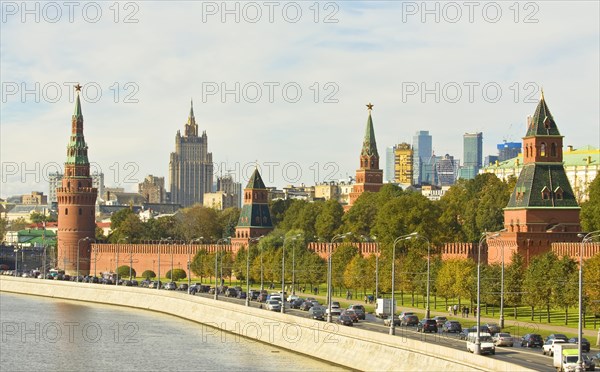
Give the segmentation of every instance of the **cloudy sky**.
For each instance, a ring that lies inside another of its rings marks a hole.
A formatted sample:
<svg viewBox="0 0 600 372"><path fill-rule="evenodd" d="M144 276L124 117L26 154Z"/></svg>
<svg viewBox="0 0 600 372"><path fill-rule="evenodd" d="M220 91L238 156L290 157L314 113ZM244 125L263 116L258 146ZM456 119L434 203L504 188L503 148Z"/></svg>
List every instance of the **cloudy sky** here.
<svg viewBox="0 0 600 372"><path fill-rule="evenodd" d="M206 131L217 174L229 170L244 183L257 161L268 185L309 184L355 174L367 116L366 103L374 103L373 118L382 167L386 147L401 142L411 142L415 131L428 130L432 136L435 155L450 154L462 160L462 135L466 132L484 132L484 155L496 154L496 143L522 140L527 116L533 114L541 87L567 144L600 146L599 89L600 10L598 1L480 2L402 2L398 1L298 2L194 2L141 1L137 2L41 3L3 2L0 45L2 90L0 152L2 168L1 197L38 190L47 192L46 173L63 166L73 107L73 84L81 82L85 133L93 168L104 172L106 185L136 190L138 182L150 174L168 177L168 154L174 150L175 133L186 124L191 98L200 130Z"/></svg>

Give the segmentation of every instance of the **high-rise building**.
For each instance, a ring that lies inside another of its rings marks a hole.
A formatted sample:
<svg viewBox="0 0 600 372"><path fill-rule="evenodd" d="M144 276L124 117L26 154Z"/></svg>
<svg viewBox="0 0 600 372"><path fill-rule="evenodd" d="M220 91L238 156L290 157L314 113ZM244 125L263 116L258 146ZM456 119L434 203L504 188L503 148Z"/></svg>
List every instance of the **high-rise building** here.
<svg viewBox="0 0 600 372"><path fill-rule="evenodd" d="M422 184L422 164L429 162L431 157L433 153L432 142L432 137L429 133L429 131L417 131L413 138L413 184L418 185Z"/></svg>
<svg viewBox="0 0 600 372"><path fill-rule="evenodd" d="M454 157L449 155L450 154L446 154L437 160L436 166L436 170L438 181L437 185L442 187L446 186L450 186L455 184L458 175L459 165L458 160L455 160Z"/></svg>
<svg viewBox="0 0 600 372"><path fill-rule="evenodd" d="M383 184L383 172L379 167L379 159L371 113L373 105L367 104L369 113L360 158L360 167L356 172L356 182L353 186L349 199L349 203L345 208L346 210L350 208L361 194L366 191L373 192L379 191Z"/></svg>
<svg viewBox="0 0 600 372"><path fill-rule="evenodd" d="M147 203L161 204L166 202L166 197L165 182L164 177L156 177L152 175L147 175L143 182L138 184L138 193L142 195L145 199Z"/></svg>
<svg viewBox="0 0 600 372"><path fill-rule="evenodd" d="M217 192L220 191L224 192L232 197L233 203L231 206L239 208L241 207L241 201L242 187L241 183L235 181L230 174L217 178L216 189Z"/></svg>
<svg viewBox="0 0 600 372"><path fill-rule="evenodd" d="M384 174L384 180L387 182L395 182L395 156L396 146L386 147L385 169Z"/></svg>
<svg viewBox="0 0 600 372"><path fill-rule="evenodd" d="M495 155L488 155L484 157L483 167L496 163L499 159L499 157Z"/></svg>
<svg viewBox="0 0 600 372"><path fill-rule="evenodd" d="M421 185L438 185L439 181L437 171L437 163L440 158L432 154L429 158L424 160L421 164Z"/></svg>
<svg viewBox="0 0 600 372"><path fill-rule="evenodd" d="M463 165L460 172L460 178L469 179L475 178L482 166L483 154L482 132L477 132L475 133L465 133L463 137L463 149L464 153L463 160Z"/></svg>
<svg viewBox="0 0 600 372"><path fill-rule="evenodd" d="M401 184L406 187L412 185L413 177L413 153L411 145L407 143L402 143L393 147L395 148L394 155L394 178L393 182Z"/></svg>
<svg viewBox="0 0 600 372"><path fill-rule="evenodd" d="M70 275L76 274L85 275L89 273L90 261L90 243L95 237L95 204L98 190L93 187L88 156L88 148L84 138L83 129L83 119L79 95L81 85L76 85L77 95L74 113L72 117L72 126L70 139L67 149L67 158L64 169L65 174L62 180L62 186L57 188L58 208L58 246L57 265Z"/></svg>
<svg viewBox="0 0 600 372"><path fill-rule="evenodd" d="M521 152L521 143L517 142L507 142L505 141L501 144L497 144L498 154L498 161L502 162L503 161L517 157Z"/></svg>
<svg viewBox="0 0 600 372"><path fill-rule="evenodd" d="M208 142L206 132L203 131L202 136L198 136L198 126L195 119L192 102L183 137L178 129L175 140L175 152L171 152L169 165L170 185L170 197L172 203L179 204L185 207L190 206L196 203L202 204L204 193L212 192L213 176L213 170L212 153L208 153Z"/></svg>

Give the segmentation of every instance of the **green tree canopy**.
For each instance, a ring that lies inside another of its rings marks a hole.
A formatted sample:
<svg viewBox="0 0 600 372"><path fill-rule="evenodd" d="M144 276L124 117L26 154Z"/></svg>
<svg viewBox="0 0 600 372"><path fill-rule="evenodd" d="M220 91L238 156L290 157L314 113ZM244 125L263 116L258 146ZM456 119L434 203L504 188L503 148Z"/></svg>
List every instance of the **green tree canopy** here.
<svg viewBox="0 0 600 372"><path fill-rule="evenodd" d="M175 268L174 270L173 268L173 276L171 279L171 270L169 270L166 274L166 278L170 279L173 281L178 281L186 278L187 277L186 272L185 270L179 268Z"/></svg>
<svg viewBox="0 0 600 372"><path fill-rule="evenodd" d="M589 199L581 205L581 212L580 214L581 224L584 231L595 231L600 230L600 176L597 175L593 181L589 185L587 192Z"/></svg>

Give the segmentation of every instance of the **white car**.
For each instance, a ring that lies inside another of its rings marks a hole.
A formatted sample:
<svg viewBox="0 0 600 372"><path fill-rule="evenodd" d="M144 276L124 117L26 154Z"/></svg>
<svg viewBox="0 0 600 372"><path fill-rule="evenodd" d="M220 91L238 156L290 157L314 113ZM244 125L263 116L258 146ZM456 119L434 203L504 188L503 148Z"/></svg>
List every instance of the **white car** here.
<svg viewBox="0 0 600 372"><path fill-rule="evenodd" d="M289 295L287 299L287 302L291 302L290 303L295 300L300 298L298 297L300 296L295 295L291 294L293 295Z"/></svg>
<svg viewBox="0 0 600 372"><path fill-rule="evenodd" d="M495 345L490 334L486 332L480 332L479 336L480 344L480 350L481 354L488 354L495 355ZM477 339L477 332L469 332L466 342L466 346L468 351L474 353Z"/></svg>
<svg viewBox="0 0 600 372"><path fill-rule="evenodd" d="M339 316L340 315L342 311L339 305L336 305L332 304L331 309L331 314L332 316L335 315ZM326 314L329 314L329 309L330 308L326 307Z"/></svg>
<svg viewBox="0 0 600 372"><path fill-rule="evenodd" d="M265 306L267 310L276 311L281 311L281 305L279 302L279 301L271 299L267 301Z"/></svg>
<svg viewBox="0 0 600 372"><path fill-rule="evenodd" d="M553 356L554 354L554 345L557 343L565 343L565 341L561 339L552 339L545 342L542 348L543 354L544 355L548 355Z"/></svg>

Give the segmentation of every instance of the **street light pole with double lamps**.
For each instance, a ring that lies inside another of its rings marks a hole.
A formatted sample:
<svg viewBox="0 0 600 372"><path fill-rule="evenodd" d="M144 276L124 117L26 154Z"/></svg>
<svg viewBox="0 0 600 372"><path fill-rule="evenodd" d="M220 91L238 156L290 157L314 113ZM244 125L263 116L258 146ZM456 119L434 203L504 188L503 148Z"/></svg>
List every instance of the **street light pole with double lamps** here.
<svg viewBox="0 0 600 372"><path fill-rule="evenodd" d="M427 243L427 273L426 296L426 319L430 319L430 241L424 236L416 232L415 231L414 235L409 236L405 239L420 238L424 239Z"/></svg>
<svg viewBox="0 0 600 372"><path fill-rule="evenodd" d="M579 306L578 310L579 314L578 327L578 358L576 370L578 372L585 371L582 354L582 333L583 301L583 254L584 246L586 242L591 242L595 238L600 236L600 230L598 230L585 234L578 234L578 237L583 238L580 244L579 257Z"/></svg>
<svg viewBox="0 0 600 372"><path fill-rule="evenodd" d="M490 238L494 238L500 235L499 231L495 233L490 233L484 232L481 237L478 244L477 273L477 303L476 312L477 310L476 323L477 327L476 334L476 339L474 353L480 355L481 353L480 325L480 289L481 285L480 274L481 261L480 259L481 251L481 247L483 242Z"/></svg>
<svg viewBox="0 0 600 372"><path fill-rule="evenodd" d="M250 305L250 293L249 295L250 288L249 281L250 259L249 261L250 254L250 250L251 244L254 242L258 242L262 237L263 239L264 235L259 236L261 237L253 238L249 239L248 244L246 261L246 293L245 306L249 307ZM262 260L262 248L261 250L261 258ZM262 267L261 268L261 278L262 276ZM261 282L261 291L262 289L262 280ZM262 265L262 261L261 260L261 265Z"/></svg>
<svg viewBox="0 0 600 372"><path fill-rule="evenodd" d="M285 295L285 244L288 239L288 237L284 237L284 239L282 249L282 276L281 301L281 314L285 313L285 304L286 300ZM298 234L292 237L289 237L292 241L302 235Z"/></svg>
<svg viewBox="0 0 600 372"><path fill-rule="evenodd" d="M414 231L413 233L406 235L401 236L396 238L393 243L392 260L392 277L391 290L392 294L391 303L391 309L392 307L391 313L389 333L391 335L395 335L395 324L394 319L396 307L395 304L395 254L396 246L399 241L410 239L412 237L418 235Z"/></svg>
<svg viewBox="0 0 600 372"><path fill-rule="evenodd" d="M327 322L330 323L332 322L332 313L331 315L332 309L332 245L336 240L343 239L353 233L349 232L348 233L340 234L336 235L332 238L328 248L328 265L327 298L328 303L327 318Z"/></svg>
<svg viewBox="0 0 600 372"><path fill-rule="evenodd" d="M193 242L195 242L202 241L203 237L199 237L199 238L192 239L189 244L188 251L187 267L188 269L188 294L190 289L191 283L191 246Z"/></svg>

